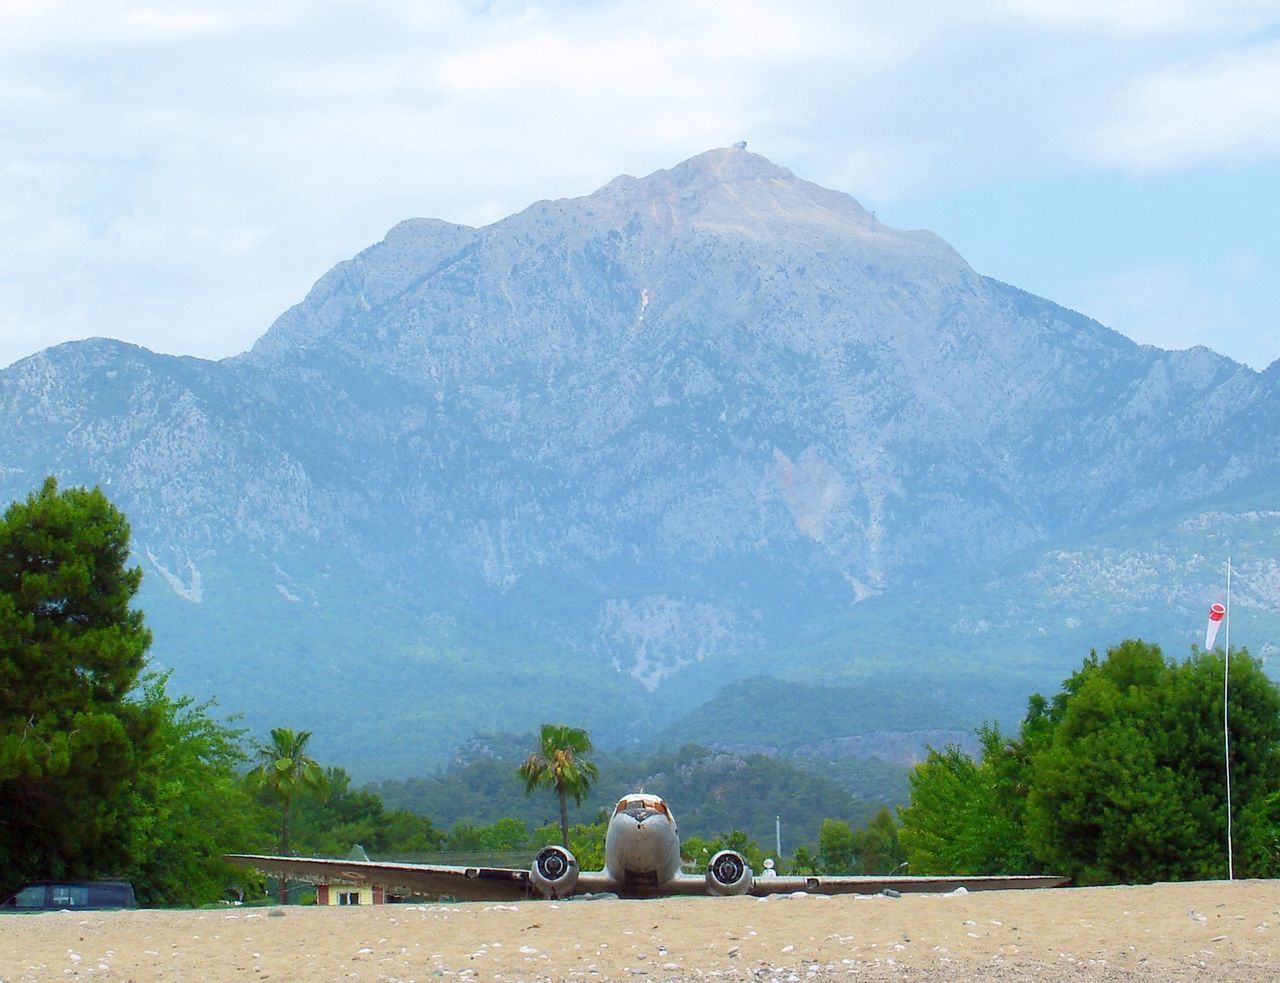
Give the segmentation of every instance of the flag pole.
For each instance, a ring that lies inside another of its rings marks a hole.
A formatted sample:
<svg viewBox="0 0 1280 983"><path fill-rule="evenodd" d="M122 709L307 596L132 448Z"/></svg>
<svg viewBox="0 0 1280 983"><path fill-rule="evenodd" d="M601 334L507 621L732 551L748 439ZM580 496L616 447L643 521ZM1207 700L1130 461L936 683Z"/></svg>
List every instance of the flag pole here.
<svg viewBox="0 0 1280 983"><path fill-rule="evenodd" d="M1234 881L1232 831L1231 767L1228 721L1230 634L1231 578L1232 570L1230 557L1227 557L1226 629L1224 667L1223 700L1224 751L1226 779L1226 811L1228 879Z"/></svg>

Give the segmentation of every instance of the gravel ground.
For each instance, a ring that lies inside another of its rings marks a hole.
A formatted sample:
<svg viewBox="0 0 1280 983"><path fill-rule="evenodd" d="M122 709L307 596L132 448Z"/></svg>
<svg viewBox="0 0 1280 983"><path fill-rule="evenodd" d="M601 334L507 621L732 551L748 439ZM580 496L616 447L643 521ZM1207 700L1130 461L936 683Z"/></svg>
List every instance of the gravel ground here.
<svg viewBox="0 0 1280 983"><path fill-rule="evenodd" d="M838 980L904 983L920 981L1280 981L1280 881L1242 881L1132 887L885 897L684 898L655 901L605 900L503 904L398 905L369 908L315 908L57 913L0 917L0 980L224 981L359 981L708 980L796 983Z"/></svg>

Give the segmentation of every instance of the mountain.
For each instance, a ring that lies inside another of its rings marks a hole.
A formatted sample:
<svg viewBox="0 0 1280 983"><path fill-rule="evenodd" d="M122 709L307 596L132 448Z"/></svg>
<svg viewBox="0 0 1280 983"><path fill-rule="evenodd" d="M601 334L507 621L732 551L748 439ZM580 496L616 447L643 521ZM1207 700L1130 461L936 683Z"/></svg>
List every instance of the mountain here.
<svg viewBox="0 0 1280 983"><path fill-rule="evenodd" d="M103 339L55 347L0 371L0 496L18 498L52 472L65 483L100 484L131 518L158 663L173 668L178 686L244 713L253 728L286 725L316 730L317 749L369 778L422 771L477 731L528 730L553 717L585 725L602 742L623 746L659 731L718 744L759 747L760 719L789 688L822 693L822 710L770 722L773 746L966 730L984 718L1016 713L1031 688L1055 685L1091 648L1135 632L1185 651L1216 593L1227 548L1242 571L1237 637L1261 652L1279 625L1280 369L1259 373L1203 348L1175 353L1138 345L1086 317L981 275L931 232L892 230L846 195L811 184L743 148L714 150L645 178L620 177L588 197L542 202L480 230L415 218L327 274L245 354L219 362L164 356Z"/></svg>

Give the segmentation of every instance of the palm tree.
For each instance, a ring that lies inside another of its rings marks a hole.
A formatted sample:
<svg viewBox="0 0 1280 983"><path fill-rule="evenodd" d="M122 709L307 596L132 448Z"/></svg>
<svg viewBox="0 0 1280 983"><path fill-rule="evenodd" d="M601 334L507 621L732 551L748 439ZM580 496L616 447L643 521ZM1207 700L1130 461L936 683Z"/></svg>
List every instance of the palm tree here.
<svg viewBox="0 0 1280 983"><path fill-rule="evenodd" d="M312 733L307 731L296 732L288 728L276 728L271 731L271 741L256 744L254 758L258 764L248 773L248 780L256 787L267 791L281 803L281 819L279 851L281 855L289 855L289 829L293 802L301 793L323 798L326 782L322 768L305 752ZM286 903L286 879L282 876L279 880L279 902Z"/></svg>
<svg viewBox="0 0 1280 983"><path fill-rule="evenodd" d="M590 786L598 777L598 767L584 756L592 752L592 744L585 730L557 724L545 724L541 727L539 748L528 756L519 769L519 774L526 782L526 795L539 786L555 788L559 799L562 844L569 849L569 835L567 797L572 794L576 805L580 805L583 797Z"/></svg>

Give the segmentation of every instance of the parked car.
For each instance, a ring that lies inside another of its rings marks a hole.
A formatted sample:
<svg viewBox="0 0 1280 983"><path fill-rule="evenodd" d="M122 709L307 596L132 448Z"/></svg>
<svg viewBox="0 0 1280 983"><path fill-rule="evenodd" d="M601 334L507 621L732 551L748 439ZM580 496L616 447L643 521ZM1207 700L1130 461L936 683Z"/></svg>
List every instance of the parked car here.
<svg viewBox="0 0 1280 983"><path fill-rule="evenodd" d="M79 882L35 882L27 884L0 903L0 911L33 911L115 909L136 908L137 904L131 883L120 881L83 881Z"/></svg>

